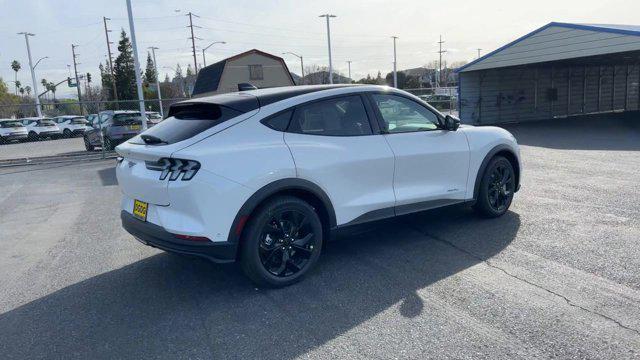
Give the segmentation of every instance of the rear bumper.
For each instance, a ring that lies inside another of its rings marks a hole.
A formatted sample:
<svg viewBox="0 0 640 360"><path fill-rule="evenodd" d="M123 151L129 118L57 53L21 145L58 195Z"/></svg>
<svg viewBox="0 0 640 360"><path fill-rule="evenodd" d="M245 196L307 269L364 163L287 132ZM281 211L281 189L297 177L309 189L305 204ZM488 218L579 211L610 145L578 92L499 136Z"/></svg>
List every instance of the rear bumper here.
<svg viewBox="0 0 640 360"><path fill-rule="evenodd" d="M25 134L18 134L4 135L0 136L0 139L7 141L18 140L27 139L28 137L27 133L23 133Z"/></svg>
<svg viewBox="0 0 640 360"><path fill-rule="evenodd" d="M237 249L237 244L228 242L198 242L179 239L173 234L168 232L160 226L147 222L141 221L122 209L121 214L122 225L124 229L144 244L163 250L176 253L201 257L217 263L226 263L235 261Z"/></svg>

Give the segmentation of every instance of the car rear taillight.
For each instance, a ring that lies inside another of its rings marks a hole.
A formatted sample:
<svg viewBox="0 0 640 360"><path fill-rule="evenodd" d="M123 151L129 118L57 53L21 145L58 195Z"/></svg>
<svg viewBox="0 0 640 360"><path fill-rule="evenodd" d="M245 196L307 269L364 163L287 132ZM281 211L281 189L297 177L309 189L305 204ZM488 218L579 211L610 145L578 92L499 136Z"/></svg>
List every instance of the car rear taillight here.
<svg viewBox="0 0 640 360"><path fill-rule="evenodd" d="M162 158L156 162L146 162L147 169L151 170L160 171L160 180L165 180L168 176L170 181L175 181L179 179L182 174L182 181L190 181L200 168L200 163L193 160L189 160L169 158Z"/></svg>

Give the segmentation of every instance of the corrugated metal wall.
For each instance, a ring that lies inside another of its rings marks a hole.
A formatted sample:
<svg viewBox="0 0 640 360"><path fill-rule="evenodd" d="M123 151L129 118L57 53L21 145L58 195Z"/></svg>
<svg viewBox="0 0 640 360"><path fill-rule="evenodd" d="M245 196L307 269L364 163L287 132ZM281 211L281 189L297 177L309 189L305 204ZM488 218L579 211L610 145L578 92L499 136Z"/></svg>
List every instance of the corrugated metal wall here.
<svg viewBox="0 0 640 360"><path fill-rule="evenodd" d="M490 124L559 118L575 115L631 110L639 110L640 96L640 64L630 65L575 65L567 66L553 65L503 68L466 72L460 73L460 116L463 123L474 124Z"/></svg>

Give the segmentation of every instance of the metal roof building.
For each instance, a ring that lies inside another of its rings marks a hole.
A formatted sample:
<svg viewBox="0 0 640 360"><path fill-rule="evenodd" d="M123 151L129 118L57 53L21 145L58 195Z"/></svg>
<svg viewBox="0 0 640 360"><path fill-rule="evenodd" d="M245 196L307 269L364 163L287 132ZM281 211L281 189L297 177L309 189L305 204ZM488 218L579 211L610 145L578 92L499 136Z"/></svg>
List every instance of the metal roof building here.
<svg viewBox="0 0 640 360"><path fill-rule="evenodd" d="M640 26L589 24L576 24L552 22L458 69L459 77L459 101L460 117L463 123L476 124L490 124L536 120L600 113L640 110Z"/></svg>

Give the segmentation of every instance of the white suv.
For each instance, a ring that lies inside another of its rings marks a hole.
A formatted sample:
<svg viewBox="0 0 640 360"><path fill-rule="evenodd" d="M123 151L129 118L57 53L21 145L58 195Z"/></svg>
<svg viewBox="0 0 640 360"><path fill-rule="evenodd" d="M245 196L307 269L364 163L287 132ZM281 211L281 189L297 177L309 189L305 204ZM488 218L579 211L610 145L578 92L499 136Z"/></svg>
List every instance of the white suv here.
<svg viewBox="0 0 640 360"><path fill-rule="evenodd" d="M28 134L26 129L20 121L12 119L0 119L0 144L6 143L10 141L18 141L26 139Z"/></svg>
<svg viewBox="0 0 640 360"><path fill-rule="evenodd" d="M72 115L65 115L53 118L53 120L57 125L62 133L63 136L68 138L74 136L83 135L88 128L88 122L86 118L82 116Z"/></svg>
<svg viewBox="0 0 640 360"><path fill-rule="evenodd" d="M25 127L28 133L28 138L31 140L36 140L46 138L57 138L62 134L56 123L49 118L25 118L20 120Z"/></svg>
<svg viewBox="0 0 640 360"><path fill-rule="evenodd" d="M324 243L334 231L353 225L458 203L471 203L483 216L494 217L505 214L519 185L521 170L519 148L513 136L502 128L461 126L456 118L443 115L415 96L392 87L351 86L302 86L254 90L194 99L172 105L167 119L116 148L118 155L117 176L122 192L121 216L123 227L145 244L169 251L200 256L218 262L240 261L245 272L255 283L267 286L284 286L299 280L318 260Z"/></svg>

